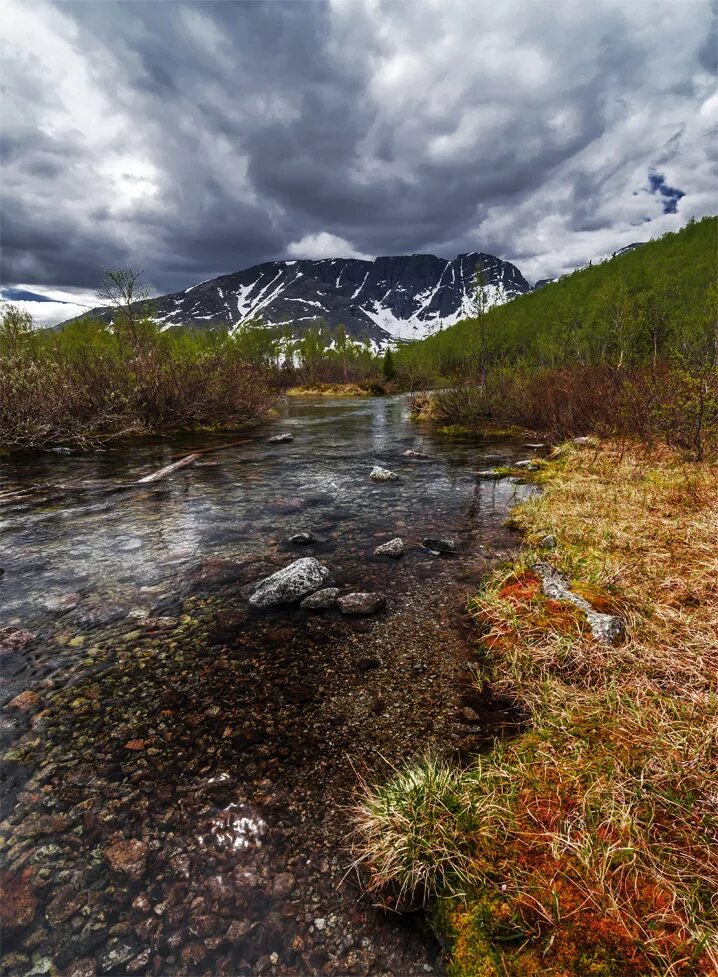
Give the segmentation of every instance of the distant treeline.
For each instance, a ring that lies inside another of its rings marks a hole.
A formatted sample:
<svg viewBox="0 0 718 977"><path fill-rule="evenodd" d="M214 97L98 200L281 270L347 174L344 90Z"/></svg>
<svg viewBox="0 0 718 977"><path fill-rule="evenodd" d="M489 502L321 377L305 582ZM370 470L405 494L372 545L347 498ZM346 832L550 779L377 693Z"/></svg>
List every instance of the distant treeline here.
<svg viewBox="0 0 718 977"><path fill-rule="evenodd" d="M438 421L475 430L495 421L518 423L560 436L597 430L661 438L701 455L718 431L718 347L716 263L718 252L718 218L707 218L609 261L577 272L507 304L484 312L481 275L477 272L474 306L477 314L425 340L377 354L368 339L354 340L342 326L331 329L319 318L297 338L288 327L267 327L260 321L206 330L176 327L164 330L147 316L146 294L137 270L108 271L101 293L112 308L112 325L87 317L53 330L34 330L30 316L8 305L0 318L0 447L37 449L57 444L90 445L129 433L247 422L262 417L280 391L290 386L347 383L377 392L438 387L445 391L433 399L431 414Z"/></svg>
<svg viewBox="0 0 718 977"><path fill-rule="evenodd" d="M477 317L466 320L423 341L396 351L396 370L416 389L437 383L452 389L434 398L431 410L436 421L478 429L488 422L515 422L561 437L598 430L610 434L660 438L699 456L715 447L718 430L718 288L716 284L716 260L718 256L718 218L706 218L606 262L585 268Z"/></svg>

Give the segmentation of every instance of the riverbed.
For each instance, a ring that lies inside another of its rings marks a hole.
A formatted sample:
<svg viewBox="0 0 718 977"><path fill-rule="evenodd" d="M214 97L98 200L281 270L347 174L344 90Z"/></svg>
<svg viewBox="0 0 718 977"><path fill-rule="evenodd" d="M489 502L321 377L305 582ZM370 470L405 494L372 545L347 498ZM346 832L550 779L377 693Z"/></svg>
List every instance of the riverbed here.
<svg viewBox="0 0 718 977"><path fill-rule="evenodd" d="M516 721L508 703L477 697L470 680L474 638L463 613L466 595L475 591L487 569L516 543L504 525L509 508L531 490L516 480L480 481L475 472L530 456L520 442L469 443L438 438L410 421L405 397L328 400L290 398L276 419L244 436L200 435L142 441L84 455L46 454L3 466L0 577L0 649L3 752L2 837L4 969L8 974L297 975L410 975L442 972L441 953L418 914L409 918L381 911L365 900L351 863L348 813L359 777L386 777L392 766L431 749L470 758ZM386 596L386 609L368 618L345 618L335 609L313 614L294 605L258 614L245 600L255 581L306 555L327 565L342 593L373 590ZM137 484L140 478L198 450L200 459L155 483ZM420 544L427 535L454 539L459 552L442 556ZM376 546L399 535L406 544L402 559L373 556ZM396 471L399 481L378 485L368 478L374 464ZM299 547L288 539L309 532L315 541ZM271 444L270 436L288 431L295 439Z"/></svg>

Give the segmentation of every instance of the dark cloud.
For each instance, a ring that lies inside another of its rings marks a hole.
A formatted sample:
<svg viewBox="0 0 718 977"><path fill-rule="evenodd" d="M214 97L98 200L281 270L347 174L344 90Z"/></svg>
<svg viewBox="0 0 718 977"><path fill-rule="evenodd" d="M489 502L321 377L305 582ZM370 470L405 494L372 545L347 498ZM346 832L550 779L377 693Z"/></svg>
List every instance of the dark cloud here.
<svg viewBox="0 0 718 977"><path fill-rule="evenodd" d="M528 3L501 4L456 0L450 5L344 2L122 2L91 0L28 4L7 0L2 29L7 36L5 115L2 142L4 194L2 280L8 284L91 289L106 266L129 262L142 267L156 291L169 291L264 260L290 255L431 252L449 256L468 250L492 251L517 262L529 278L552 275L635 240L638 226L644 238L716 209L711 124L718 103L711 99L714 66L711 4L700 0L683 6L677 19L673 0ZM652 165L649 185L637 193Z"/></svg>

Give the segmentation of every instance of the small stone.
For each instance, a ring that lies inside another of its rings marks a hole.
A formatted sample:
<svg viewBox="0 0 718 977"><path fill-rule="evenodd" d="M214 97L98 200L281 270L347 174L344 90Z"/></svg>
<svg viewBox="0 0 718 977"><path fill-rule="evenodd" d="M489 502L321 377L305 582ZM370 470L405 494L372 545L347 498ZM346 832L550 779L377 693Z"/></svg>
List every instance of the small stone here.
<svg viewBox="0 0 718 977"><path fill-rule="evenodd" d="M289 543L296 545L309 545L317 540L311 532L300 532L289 537Z"/></svg>
<svg viewBox="0 0 718 977"><path fill-rule="evenodd" d="M88 957L74 961L61 972L61 977L96 977L97 968L95 960Z"/></svg>
<svg viewBox="0 0 718 977"><path fill-rule="evenodd" d="M128 973L133 974L139 973L144 971L147 969L151 955L151 948L147 947L127 964L127 969Z"/></svg>
<svg viewBox="0 0 718 977"><path fill-rule="evenodd" d="M250 920L243 919L241 920L236 920L231 923L226 933L227 940L234 942L238 942L245 938L252 928L253 924Z"/></svg>
<svg viewBox="0 0 718 977"><path fill-rule="evenodd" d="M425 537L422 541L423 546L436 552L443 553L456 553L458 548L454 540L446 538Z"/></svg>
<svg viewBox="0 0 718 977"><path fill-rule="evenodd" d="M315 918L313 921L314 925L317 930L321 931L325 930L326 926L326 919L322 918Z"/></svg>
<svg viewBox="0 0 718 977"><path fill-rule="evenodd" d="M374 555L379 556L388 556L394 558L402 557L405 549L403 541L399 536L393 539L376 547L374 551Z"/></svg>
<svg viewBox="0 0 718 977"><path fill-rule="evenodd" d="M145 874L148 850L148 845L136 838L118 842L105 850L105 858L113 870L127 875L134 880L139 880Z"/></svg>
<svg viewBox="0 0 718 977"><path fill-rule="evenodd" d="M124 748L131 751L137 752L141 751L145 749L145 743L144 739L135 739L129 741L125 743Z"/></svg>
<svg viewBox="0 0 718 977"><path fill-rule="evenodd" d="M133 943L119 939L112 939L107 945L106 951L99 958L100 968L103 973L107 973L126 963L136 955L137 947Z"/></svg>
<svg viewBox="0 0 718 977"><path fill-rule="evenodd" d="M476 723L481 721L480 717L476 711L470 707L466 706L461 709L462 718L466 721L470 723Z"/></svg>
<svg viewBox="0 0 718 977"><path fill-rule="evenodd" d="M386 599L384 595L379 593L356 592L348 594L338 598L337 602L342 614L352 616L364 616L373 614L384 608L386 604Z"/></svg>
<svg viewBox="0 0 718 977"><path fill-rule="evenodd" d="M31 690L26 690L14 698L7 704L6 708L10 709L14 709L25 712L35 710L41 706L43 700L39 694Z"/></svg>
<svg viewBox="0 0 718 977"><path fill-rule="evenodd" d="M379 466L374 466L371 471L369 477L376 482L382 482L397 481L399 478L398 474Z"/></svg>
<svg viewBox="0 0 718 977"><path fill-rule="evenodd" d="M294 437L291 433L285 432L286 433L279 434L269 438L267 443L287 443L293 441Z"/></svg>
<svg viewBox="0 0 718 977"><path fill-rule="evenodd" d="M19 929L29 924L34 918L37 907L37 898L32 881L31 870L26 869L21 873L15 873L5 870L0 870L0 889L2 896L0 903L0 923L4 929L11 930Z"/></svg>
<svg viewBox="0 0 718 977"><path fill-rule="evenodd" d="M305 598L300 603L300 608L307 610L313 610L315 611L327 609L335 605L339 592L339 588L326 588L316 592Z"/></svg>
<svg viewBox="0 0 718 977"><path fill-rule="evenodd" d="M514 467L519 468L524 468L527 470L536 470L540 467L538 463L530 459L526 459L514 463Z"/></svg>
<svg viewBox="0 0 718 977"><path fill-rule="evenodd" d="M593 444L593 438L586 436L580 436L582 437L577 437L573 439L573 443L580 446Z"/></svg>
<svg viewBox="0 0 718 977"><path fill-rule="evenodd" d="M555 536L551 534L548 534L541 539L539 546L543 548L550 549L557 547L557 541Z"/></svg>
<svg viewBox="0 0 718 977"><path fill-rule="evenodd" d="M33 641L34 641L37 635L29 631L13 627L0 628L0 656L13 653L20 650Z"/></svg>
<svg viewBox="0 0 718 977"><path fill-rule="evenodd" d="M490 470L485 470L476 472L476 477L481 480L499 480L502 476L500 472L494 469Z"/></svg>
<svg viewBox="0 0 718 977"><path fill-rule="evenodd" d="M356 666L358 671L363 672L374 670L380 667L381 663L379 659L367 657L368 658L363 658L358 661Z"/></svg>
<svg viewBox="0 0 718 977"><path fill-rule="evenodd" d="M295 877L288 873L281 873L274 878L272 890L274 896L280 898L284 898L294 889L296 882Z"/></svg>
<svg viewBox="0 0 718 977"><path fill-rule="evenodd" d="M408 449L403 452L403 456L424 459L431 457L428 454L418 451L412 449Z"/></svg>

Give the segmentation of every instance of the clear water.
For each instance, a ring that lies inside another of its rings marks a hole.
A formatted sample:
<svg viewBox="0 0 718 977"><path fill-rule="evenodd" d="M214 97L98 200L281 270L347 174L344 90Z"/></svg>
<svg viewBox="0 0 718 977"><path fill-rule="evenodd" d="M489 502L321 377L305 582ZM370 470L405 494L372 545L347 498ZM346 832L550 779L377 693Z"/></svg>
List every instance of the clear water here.
<svg viewBox="0 0 718 977"><path fill-rule="evenodd" d="M422 612L435 618L444 593L456 596L468 569L509 542L502 524L511 505L529 490L511 481L478 482L474 472L526 456L526 449L511 442L480 445L438 439L408 420L406 400L400 397L335 400L289 399L277 420L245 435L201 435L128 444L85 455L48 454L4 465L0 490L0 613L4 755L3 864L13 880L29 869L36 913L4 941L12 973L23 973L49 959L58 969L90 959L100 973L357 973L423 973L440 967L432 942L414 927L378 915L343 878L348 858L336 849L345 815L338 813L355 778L351 763L384 751L399 763L402 751L429 741L441 707L441 672L407 676L400 639L406 616L406 648L422 650ZM301 556L315 556L329 567L342 590L377 590L387 595L388 609L371 622L289 608L248 616L245 590L253 581ZM107 849L128 838L147 844L144 860L129 876L113 867ZM138 484L138 479L196 450L201 460L155 483ZM452 537L460 546L459 556L443 559L419 545L424 536ZM400 535L408 550L399 562L372 557L376 544ZM367 476L375 463L399 473L396 483L375 484ZM382 663L349 667L348 650L364 647ZM395 722L381 717L392 695L407 707ZM317 542L299 548L287 538L307 530ZM38 697L25 708L12 704L26 690ZM294 433L292 443L269 444L271 434ZM404 458L407 447L427 453L428 459ZM363 704L372 681L378 691Z"/></svg>

